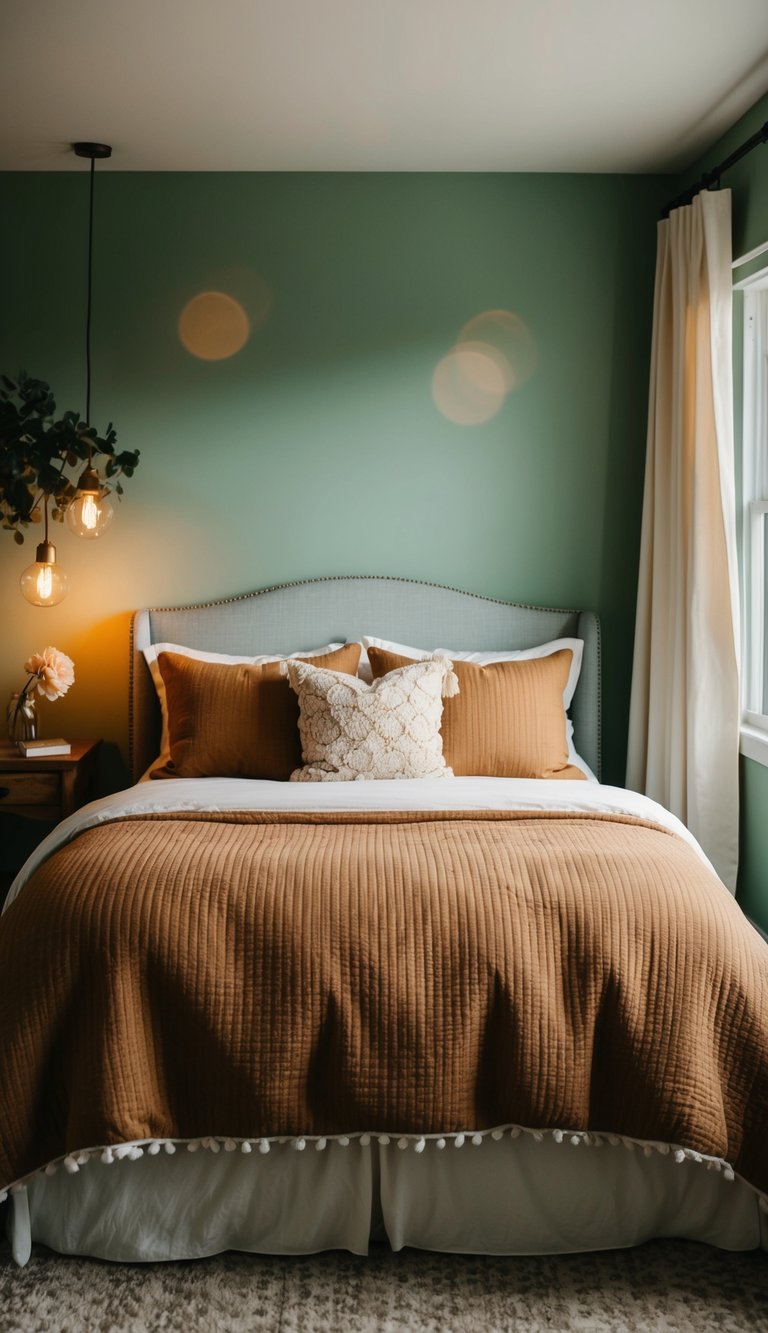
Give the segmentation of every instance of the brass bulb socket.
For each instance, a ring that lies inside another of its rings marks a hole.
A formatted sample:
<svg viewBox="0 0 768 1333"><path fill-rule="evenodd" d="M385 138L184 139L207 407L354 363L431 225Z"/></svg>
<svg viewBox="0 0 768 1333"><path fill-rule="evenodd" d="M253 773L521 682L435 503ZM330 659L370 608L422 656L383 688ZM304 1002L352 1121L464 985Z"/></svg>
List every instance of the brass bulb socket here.
<svg viewBox="0 0 768 1333"><path fill-rule="evenodd" d="M45 541L37 545L36 552L36 562L44 564L52 564L56 563L56 549L54 544L48 541Z"/></svg>
<svg viewBox="0 0 768 1333"><path fill-rule="evenodd" d="M89 465L83 472L80 477L77 484L77 492L82 493L100 495L102 488L102 481L97 471Z"/></svg>

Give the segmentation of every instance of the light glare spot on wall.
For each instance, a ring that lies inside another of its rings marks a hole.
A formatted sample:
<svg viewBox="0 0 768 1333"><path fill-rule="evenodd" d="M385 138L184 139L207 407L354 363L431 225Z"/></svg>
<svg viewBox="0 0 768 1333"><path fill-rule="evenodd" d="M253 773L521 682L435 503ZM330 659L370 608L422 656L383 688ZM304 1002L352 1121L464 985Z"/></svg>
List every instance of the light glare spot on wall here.
<svg viewBox="0 0 768 1333"><path fill-rule="evenodd" d="M273 293L268 283L261 273L245 266L230 266L211 275L209 279L213 288L227 293L238 301L245 311L249 320L251 333L255 333L266 323L273 306Z"/></svg>
<svg viewBox="0 0 768 1333"><path fill-rule="evenodd" d="M250 321L241 304L231 296L221 291L204 291L193 297L184 307L178 321L179 338L188 352L202 360L215 361L226 359L240 351L247 341L250 331Z"/></svg>
<svg viewBox="0 0 768 1333"><path fill-rule="evenodd" d="M506 370L503 361L494 347L477 341L456 345L436 366L432 382L433 399L438 410L448 419L459 425L476 425L488 420L497 413L507 393Z"/></svg>
<svg viewBox="0 0 768 1333"><path fill-rule="evenodd" d="M485 311L472 318L461 330L458 341L465 344L481 343L486 349L489 345L497 354L500 364L504 369L506 392L514 391L532 377L537 365L537 349L535 339L522 319L511 311L499 309Z"/></svg>

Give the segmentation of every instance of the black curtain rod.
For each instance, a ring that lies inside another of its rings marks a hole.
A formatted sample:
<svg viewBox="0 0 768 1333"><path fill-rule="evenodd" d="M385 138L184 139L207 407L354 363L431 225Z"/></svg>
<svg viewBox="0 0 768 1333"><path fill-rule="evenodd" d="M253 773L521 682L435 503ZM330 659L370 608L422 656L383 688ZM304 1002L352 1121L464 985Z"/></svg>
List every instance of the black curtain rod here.
<svg viewBox="0 0 768 1333"><path fill-rule="evenodd" d="M719 186L721 176L755 148L768 141L768 121L759 130L743 143L718 165L702 175L699 181L664 206L660 215L661 218L666 218L673 209L689 204L700 191Z"/></svg>

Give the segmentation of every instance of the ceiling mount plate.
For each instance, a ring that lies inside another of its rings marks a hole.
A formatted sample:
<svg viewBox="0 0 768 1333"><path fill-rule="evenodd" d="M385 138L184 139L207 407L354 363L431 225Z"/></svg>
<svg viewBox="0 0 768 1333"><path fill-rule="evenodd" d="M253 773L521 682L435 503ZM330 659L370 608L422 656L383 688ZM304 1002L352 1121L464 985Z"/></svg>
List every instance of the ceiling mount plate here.
<svg viewBox="0 0 768 1333"><path fill-rule="evenodd" d="M81 142L72 143L72 148L76 156L88 158L92 160L109 158L112 153L112 147L106 144L91 142Z"/></svg>

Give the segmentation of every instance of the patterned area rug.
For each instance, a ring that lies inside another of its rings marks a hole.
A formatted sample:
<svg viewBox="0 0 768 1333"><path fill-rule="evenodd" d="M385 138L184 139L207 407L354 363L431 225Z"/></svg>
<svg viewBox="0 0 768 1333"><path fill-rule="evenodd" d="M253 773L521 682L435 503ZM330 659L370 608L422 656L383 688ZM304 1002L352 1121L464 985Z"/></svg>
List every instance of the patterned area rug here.
<svg viewBox="0 0 768 1333"><path fill-rule="evenodd" d="M757 1252L731 1254L690 1242L653 1242L637 1249L576 1256L505 1258L453 1256L376 1248L367 1259L336 1253L304 1258L279 1258L230 1254L196 1262L137 1266L59 1257L39 1247L22 1271L3 1255L0 1259L0 1330L4 1333L174 1333L243 1333L261 1329L273 1333L367 1333L379 1330L395 1333L487 1333L547 1330L559 1333L634 1333L647 1330L679 1333L727 1333L768 1329L768 1254Z"/></svg>

